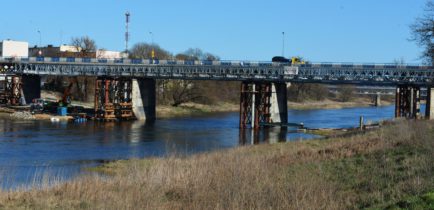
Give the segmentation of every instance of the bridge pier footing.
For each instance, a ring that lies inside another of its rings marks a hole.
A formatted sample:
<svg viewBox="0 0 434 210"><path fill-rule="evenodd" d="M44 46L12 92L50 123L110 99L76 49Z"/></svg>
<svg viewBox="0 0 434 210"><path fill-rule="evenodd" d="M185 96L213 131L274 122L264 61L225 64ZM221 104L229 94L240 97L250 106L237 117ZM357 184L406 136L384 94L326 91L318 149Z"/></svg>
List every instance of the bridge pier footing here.
<svg viewBox="0 0 434 210"><path fill-rule="evenodd" d="M403 117L405 118L416 119L420 118L420 87L407 85L401 85L396 88L395 109L395 117L398 118Z"/></svg>
<svg viewBox="0 0 434 210"><path fill-rule="evenodd" d="M434 118L434 87L427 87L426 107L425 114L425 118L429 120L433 120Z"/></svg>
<svg viewBox="0 0 434 210"><path fill-rule="evenodd" d="M286 87L286 83L257 82L242 82L240 96L240 128L248 128L259 129L261 124L274 123L287 123Z"/></svg>

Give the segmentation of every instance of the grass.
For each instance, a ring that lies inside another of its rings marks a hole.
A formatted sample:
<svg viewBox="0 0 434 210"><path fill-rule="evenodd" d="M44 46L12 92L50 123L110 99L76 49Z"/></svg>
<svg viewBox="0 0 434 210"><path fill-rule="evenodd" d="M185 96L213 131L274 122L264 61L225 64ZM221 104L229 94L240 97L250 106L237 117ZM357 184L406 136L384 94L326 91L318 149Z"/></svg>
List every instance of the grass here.
<svg viewBox="0 0 434 210"><path fill-rule="evenodd" d="M396 203L386 207L386 209L391 210L399 210L412 209L429 210L433 210L434 208L434 190L432 191L419 196L412 196L400 201Z"/></svg>
<svg viewBox="0 0 434 210"><path fill-rule="evenodd" d="M327 99L321 101L317 101L295 102L288 102L288 109L304 110L319 109L339 109L343 108L360 107L364 107L373 106L372 101L368 98L363 98L358 98L348 102L343 102ZM390 101L386 101L382 100L382 106L386 106L392 104Z"/></svg>
<svg viewBox="0 0 434 210"><path fill-rule="evenodd" d="M399 121L379 129L349 137L265 145L240 147L232 149L183 157L154 158L141 160L124 160L115 162L93 169L109 176L84 176L56 186L30 190L20 190L12 192L0 192L0 209L400 209L430 209L433 205L434 175L434 123L427 121Z"/></svg>

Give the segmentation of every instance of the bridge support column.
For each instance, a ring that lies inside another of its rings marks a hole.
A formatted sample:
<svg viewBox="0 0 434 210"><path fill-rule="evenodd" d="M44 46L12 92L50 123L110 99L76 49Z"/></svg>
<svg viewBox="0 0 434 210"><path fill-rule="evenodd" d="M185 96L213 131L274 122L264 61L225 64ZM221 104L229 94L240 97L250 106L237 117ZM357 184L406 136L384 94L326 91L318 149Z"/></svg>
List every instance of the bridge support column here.
<svg viewBox="0 0 434 210"><path fill-rule="evenodd" d="M5 89L2 97L6 104L14 106L16 105L20 105L21 98L23 93L22 88L22 80L20 76L14 75L6 75L5 80Z"/></svg>
<svg viewBox="0 0 434 210"><path fill-rule="evenodd" d="M381 95L380 94L376 94L374 97L374 106L381 106Z"/></svg>
<svg viewBox="0 0 434 210"><path fill-rule="evenodd" d="M287 123L286 87L285 83L274 83L268 82L264 83L258 82L244 82L241 84L240 105L240 128L249 128L258 129L261 124L274 123Z"/></svg>
<svg viewBox="0 0 434 210"><path fill-rule="evenodd" d="M25 100L26 104L28 104L32 103L33 99L40 98L41 98L41 77L38 75L23 75L21 76L22 82L22 87L23 93Z"/></svg>
<svg viewBox="0 0 434 210"><path fill-rule="evenodd" d="M97 78L96 82L95 83L95 99L94 103L95 109L95 118L98 120L109 121L116 120L115 109L115 97L116 93L115 90L115 80L112 78Z"/></svg>
<svg viewBox="0 0 434 210"><path fill-rule="evenodd" d="M405 85L401 85L397 87L396 91L395 112L395 116L396 118L403 117L412 119L416 119L420 117L420 87L411 86Z"/></svg>
<svg viewBox="0 0 434 210"><path fill-rule="evenodd" d="M139 120L146 120L146 122L154 122L156 119L156 83L154 79L146 79L140 78L142 79L132 79L132 100L133 110L135 117Z"/></svg>
<svg viewBox="0 0 434 210"><path fill-rule="evenodd" d="M272 86L271 110L271 122L274 123L280 123L287 124L288 122L287 100L287 88L286 83L273 83Z"/></svg>
<svg viewBox="0 0 434 210"><path fill-rule="evenodd" d="M426 105L425 118L431 120L433 120L434 118L434 87L427 87L427 92Z"/></svg>

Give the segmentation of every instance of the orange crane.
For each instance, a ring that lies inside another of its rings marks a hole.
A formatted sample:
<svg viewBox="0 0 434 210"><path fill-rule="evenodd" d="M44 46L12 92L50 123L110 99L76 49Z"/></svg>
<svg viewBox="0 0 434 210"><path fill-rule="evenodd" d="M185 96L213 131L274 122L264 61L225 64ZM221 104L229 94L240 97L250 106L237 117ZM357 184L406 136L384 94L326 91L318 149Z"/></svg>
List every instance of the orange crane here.
<svg viewBox="0 0 434 210"><path fill-rule="evenodd" d="M70 83L69 84L64 91L62 98L59 102L59 106L65 106L65 107L71 104L72 100L71 91L74 84L75 83L77 83L77 80L74 76L73 79L70 79Z"/></svg>

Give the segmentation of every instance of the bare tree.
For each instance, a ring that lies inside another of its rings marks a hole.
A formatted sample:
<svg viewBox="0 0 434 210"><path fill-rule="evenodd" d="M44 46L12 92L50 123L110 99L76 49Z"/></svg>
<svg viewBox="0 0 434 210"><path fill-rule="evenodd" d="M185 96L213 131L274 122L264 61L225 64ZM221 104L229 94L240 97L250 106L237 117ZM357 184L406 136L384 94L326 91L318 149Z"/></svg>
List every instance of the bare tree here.
<svg viewBox="0 0 434 210"><path fill-rule="evenodd" d="M154 51L154 58L157 59L161 59L163 60L172 58L172 54L166 50L161 48L160 46L156 44L151 44L145 43L141 42L143 43L138 43L134 45L130 51L129 57L135 59L148 59L152 58L152 51Z"/></svg>
<svg viewBox="0 0 434 210"><path fill-rule="evenodd" d="M76 47L77 51L80 52L95 52L97 48L96 42L94 40L87 36L82 36L84 37L75 37L71 39L71 45L75 47Z"/></svg>
<svg viewBox="0 0 434 210"><path fill-rule="evenodd" d="M202 50L198 48L190 48L188 49L182 53L177 54L175 57L180 60L208 60L210 61L219 60L221 59L217 56L211 53L205 52Z"/></svg>
<svg viewBox="0 0 434 210"><path fill-rule="evenodd" d="M405 59L402 57L398 58L400 59L395 59L393 60L393 64L398 65L404 65L405 63Z"/></svg>
<svg viewBox="0 0 434 210"><path fill-rule="evenodd" d="M202 94L198 87L192 81L182 80L172 80L170 84L168 93L169 92L172 97L172 101L171 105L175 107L176 107L184 103L196 100L202 97Z"/></svg>
<svg viewBox="0 0 434 210"><path fill-rule="evenodd" d="M312 100L320 101L326 99L328 95L328 89L325 85L321 84L320 84L293 83L288 89L288 98L290 101L301 102L305 101Z"/></svg>
<svg viewBox="0 0 434 210"><path fill-rule="evenodd" d="M342 102L347 102L353 99L354 95L355 87L352 85L344 85L340 87L339 93L339 97Z"/></svg>
<svg viewBox="0 0 434 210"><path fill-rule="evenodd" d="M412 36L410 40L414 41L420 46L425 48L422 57L425 61L431 65L434 65L434 8L434 3L432 0L428 0L425 7L425 14L422 16L416 19L415 23L410 26L412 31Z"/></svg>

